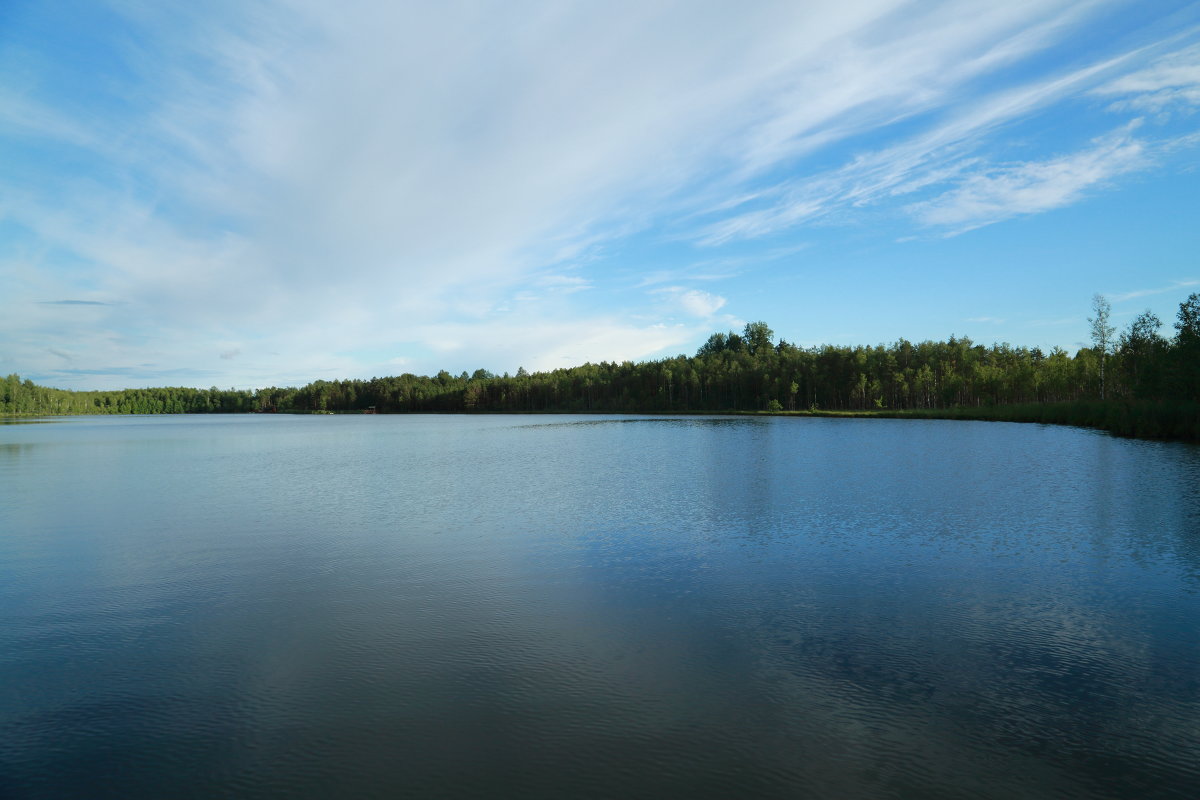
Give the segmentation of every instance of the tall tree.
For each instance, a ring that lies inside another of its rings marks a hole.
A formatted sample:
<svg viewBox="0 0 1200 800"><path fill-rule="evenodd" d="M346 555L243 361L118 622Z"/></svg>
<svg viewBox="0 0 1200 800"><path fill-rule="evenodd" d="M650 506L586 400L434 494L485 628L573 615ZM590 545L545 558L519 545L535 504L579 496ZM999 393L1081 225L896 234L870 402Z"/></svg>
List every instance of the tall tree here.
<svg viewBox="0 0 1200 800"><path fill-rule="evenodd" d="M722 352L727 348L727 335L723 333L713 333L705 343L697 352L697 357L707 356Z"/></svg>
<svg viewBox="0 0 1200 800"><path fill-rule="evenodd" d="M1115 329L1109 322L1111 311L1111 305L1103 295L1096 293L1093 298L1093 304L1094 316L1088 318L1092 328L1092 340L1099 357L1100 398L1105 399L1105 364L1107 355L1112 347L1112 339Z"/></svg>
<svg viewBox="0 0 1200 800"><path fill-rule="evenodd" d="M1147 397L1156 394L1158 387L1158 377L1161 369L1160 363L1166 343L1160 335L1161 322L1157 316L1148 310L1135 318L1127 331L1121 334L1118 343L1118 351L1120 355L1120 367L1124 372L1125 385L1136 397Z"/></svg>
<svg viewBox="0 0 1200 800"><path fill-rule="evenodd" d="M1178 343L1182 345L1192 346L1200 344L1200 293L1192 293L1180 306L1176 324Z"/></svg>
<svg viewBox="0 0 1200 800"><path fill-rule="evenodd" d="M772 341L775 333L764 321L746 323L742 334L751 355L764 352L774 346Z"/></svg>
<svg viewBox="0 0 1200 800"><path fill-rule="evenodd" d="M1180 306L1175 326L1177 331L1175 353L1178 387L1180 394L1194 402L1200 395L1200 293L1192 293Z"/></svg>

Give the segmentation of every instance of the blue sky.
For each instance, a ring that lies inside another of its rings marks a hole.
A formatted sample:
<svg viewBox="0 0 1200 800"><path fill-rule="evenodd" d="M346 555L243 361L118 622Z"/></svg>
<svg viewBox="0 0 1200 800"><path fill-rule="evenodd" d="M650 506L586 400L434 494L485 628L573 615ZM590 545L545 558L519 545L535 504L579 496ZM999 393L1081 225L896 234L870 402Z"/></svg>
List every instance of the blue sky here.
<svg viewBox="0 0 1200 800"><path fill-rule="evenodd" d="M1200 282L1200 2L1150 2L780 2L428 3L247 0L191 3L8 0L0 5L0 370L66 389L164 385L255 387L409 372L541 369L693 352L711 333L760 319L797 344L871 344L950 337L1073 350L1086 343L1092 294L1108 296L1119 329L1146 308L1158 314L1168 335L1179 304Z"/></svg>

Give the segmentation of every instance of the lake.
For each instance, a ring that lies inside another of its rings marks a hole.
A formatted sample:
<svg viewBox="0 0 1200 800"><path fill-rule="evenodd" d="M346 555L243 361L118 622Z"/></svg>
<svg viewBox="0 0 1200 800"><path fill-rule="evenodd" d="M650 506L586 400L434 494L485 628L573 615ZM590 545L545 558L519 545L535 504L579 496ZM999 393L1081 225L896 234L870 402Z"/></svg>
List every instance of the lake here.
<svg viewBox="0 0 1200 800"><path fill-rule="evenodd" d="M552 416L244 416L81 417L0 427L0 796L16 798L138 797L901 798L1194 797L1200 783L1200 447L1122 439L1074 428L998 423L865 419Z"/></svg>

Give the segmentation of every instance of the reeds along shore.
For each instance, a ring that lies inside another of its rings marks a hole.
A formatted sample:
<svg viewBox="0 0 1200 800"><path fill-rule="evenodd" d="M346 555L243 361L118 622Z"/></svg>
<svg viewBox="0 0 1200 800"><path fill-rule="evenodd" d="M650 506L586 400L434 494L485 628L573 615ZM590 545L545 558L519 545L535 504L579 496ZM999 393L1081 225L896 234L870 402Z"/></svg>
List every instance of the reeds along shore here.
<svg viewBox="0 0 1200 800"><path fill-rule="evenodd" d="M1070 425L1099 429L1121 436L1140 438L1200 441L1200 404L1121 400L1101 401L1081 401L1072 402L1015 404L1011 405L864 412L871 416L898 418L953 419Z"/></svg>

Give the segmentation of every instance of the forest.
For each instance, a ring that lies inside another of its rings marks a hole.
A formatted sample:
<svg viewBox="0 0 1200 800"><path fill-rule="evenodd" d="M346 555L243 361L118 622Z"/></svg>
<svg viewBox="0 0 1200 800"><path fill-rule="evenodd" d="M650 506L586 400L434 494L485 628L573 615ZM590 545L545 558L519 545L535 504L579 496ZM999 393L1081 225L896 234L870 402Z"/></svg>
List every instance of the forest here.
<svg viewBox="0 0 1200 800"><path fill-rule="evenodd" d="M1110 305L1099 294L1093 299L1092 345L1071 354L1057 347L1048 352L1001 343L987 346L962 338L914 343L903 338L889 345L800 347L779 339L765 322L749 322L741 332L713 333L695 355L640 362L601 362L543 372L496 375L484 369L453 375L443 370L435 376L404 375L363 380L315 381L302 387L269 387L254 391L171 387L106 391L72 391L39 386L14 374L0 381L0 413L10 415L283 412L317 413L488 412L795 413L954 417L1081 424L1135 436L1200 439L1200 294L1193 293L1181 304L1171 338L1161 335L1162 322L1147 310L1118 335L1110 322Z"/></svg>

